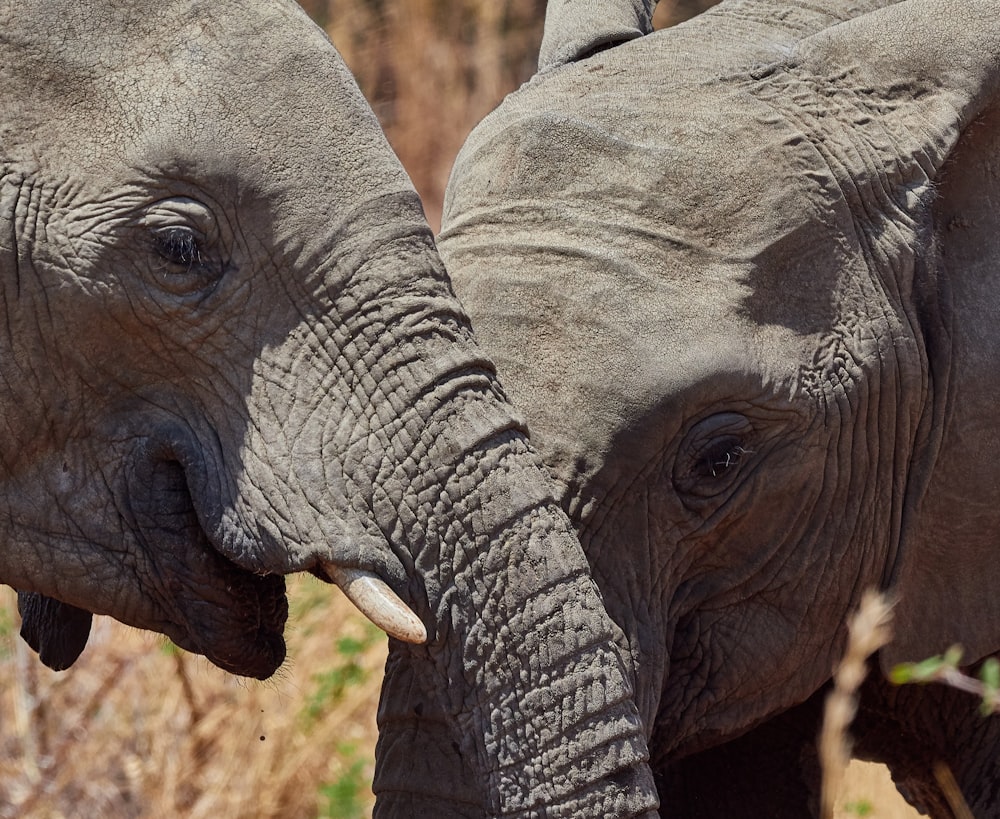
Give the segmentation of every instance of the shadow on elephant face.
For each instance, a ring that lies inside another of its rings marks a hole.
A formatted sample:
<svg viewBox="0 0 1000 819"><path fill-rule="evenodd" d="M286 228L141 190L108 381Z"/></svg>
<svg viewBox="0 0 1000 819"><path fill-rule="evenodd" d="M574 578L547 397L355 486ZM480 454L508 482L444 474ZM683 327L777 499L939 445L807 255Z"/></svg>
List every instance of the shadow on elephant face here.
<svg viewBox="0 0 1000 819"><path fill-rule="evenodd" d="M365 568L400 582L405 570L371 517L370 488L362 492L344 473L345 460L364 460L368 433L383 423L369 406L372 387L353 359L366 354L392 368L383 334L416 304L448 292L417 199L344 65L326 39L293 4L232 3L216 9L180 2L92 8L92 4L59 3L25 9L4 23L2 83L7 104L0 127L0 248L5 304L2 489L7 511L0 579L20 589L162 632L229 670L266 678L283 660L284 584L273 575L313 567L321 560Z"/></svg>
<svg viewBox="0 0 1000 819"><path fill-rule="evenodd" d="M713 745L810 696L828 679L843 642L843 623L868 584L899 594L896 640L883 657L915 659L944 650L949 630L979 657L997 648L994 542L997 474L993 452L992 370L997 250L992 188L974 181L995 178L996 141L984 135L996 118L996 60L966 58L997 53L996 27L980 25L971 5L966 18L939 19L933 3L748 3L732 0L692 22L545 71L508 99L469 136L449 182L439 246L481 336L559 483L606 601L632 648L639 703L655 756L665 759ZM941 25L957 38L928 47L924 33ZM970 590L960 601L946 600L941 588Z"/></svg>

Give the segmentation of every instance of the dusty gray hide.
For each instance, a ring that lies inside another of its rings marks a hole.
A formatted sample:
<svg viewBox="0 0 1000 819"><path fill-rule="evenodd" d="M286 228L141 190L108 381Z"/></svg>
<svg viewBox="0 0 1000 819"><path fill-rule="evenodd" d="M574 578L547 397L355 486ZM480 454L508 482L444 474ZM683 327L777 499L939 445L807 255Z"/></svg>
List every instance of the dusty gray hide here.
<svg viewBox="0 0 1000 819"><path fill-rule="evenodd" d="M607 2L607 18L575 27L571 11L600 8L598 2L552 3L541 72L474 130L459 157L449 186L439 245L456 287L560 488L609 610L628 640L639 707L667 816L808 816L814 808L816 719L823 689L844 645L844 621L868 586L896 596L895 641L881 654L881 666L926 657L960 640L971 663L1000 648L1000 469L996 407L1000 386L1000 183L1000 15L993 0L836 1L730 0L685 25L648 36L649 3ZM930 769L938 758L949 763L977 816L1000 815L998 729L978 718L975 701L937 688L891 691L877 674L869 683L856 731L859 755L885 760L908 797L938 817L951 816Z"/></svg>
<svg viewBox="0 0 1000 819"><path fill-rule="evenodd" d="M284 659L284 574L307 569L339 583L375 621L401 639L391 641L379 765L393 785L380 791L379 816L601 816L641 814L657 806L620 632L608 618L570 525L450 287L415 193L343 63L320 30L291 2L5 2L0 5L0 255L3 309L0 468L0 581L20 589L25 636L54 668L68 666L85 646L91 611L160 632L234 673L267 678ZM423 709L439 716L427 729L444 754L398 755Z"/></svg>

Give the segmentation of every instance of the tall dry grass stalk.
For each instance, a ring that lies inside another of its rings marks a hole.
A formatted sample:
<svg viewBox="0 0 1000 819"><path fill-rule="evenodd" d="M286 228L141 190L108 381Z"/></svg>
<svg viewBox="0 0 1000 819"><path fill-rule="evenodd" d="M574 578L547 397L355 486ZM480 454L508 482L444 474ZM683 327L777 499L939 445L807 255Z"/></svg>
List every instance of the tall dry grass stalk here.
<svg viewBox="0 0 1000 819"><path fill-rule="evenodd" d="M943 762L939 762L934 765L933 771L935 778L956 819L975 819L949 766Z"/></svg>
<svg viewBox="0 0 1000 819"><path fill-rule="evenodd" d="M851 758L849 727L857 711L857 693L868 672L867 660L891 639L891 607L886 598L877 592L870 590L864 594L858 611L848 623L848 643L843 657L834 675L834 687L826 702L824 718L819 740L819 754L822 770L821 813L822 819L833 819L836 799L842 788L846 771Z"/></svg>

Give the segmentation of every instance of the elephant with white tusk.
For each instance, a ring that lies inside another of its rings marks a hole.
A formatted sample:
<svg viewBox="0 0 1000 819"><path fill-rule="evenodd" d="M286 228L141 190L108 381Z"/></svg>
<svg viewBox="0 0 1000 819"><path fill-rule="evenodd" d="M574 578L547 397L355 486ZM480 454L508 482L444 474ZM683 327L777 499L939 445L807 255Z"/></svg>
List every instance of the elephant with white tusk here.
<svg viewBox="0 0 1000 819"><path fill-rule="evenodd" d="M652 0L550 2L538 76L504 101L469 137L456 163L446 197L439 247L460 296L559 486L609 611L627 637L637 696L666 817L800 817L814 814L818 769L813 748L823 693L845 644L845 621L869 586L895 597L894 640L878 657L882 669L963 643L970 664L1000 649L1000 467L996 402L1000 387L1000 18L994 0L729 0L673 29L650 33ZM887 762L906 796L938 818L952 816L932 768L946 761L977 816L1000 816L1000 730L979 717L975 699L934 687L894 690L876 673L868 683L855 729L858 755Z"/></svg>
<svg viewBox="0 0 1000 819"><path fill-rule="evenodd" d="M658 805L619 631L609 619L575 534L449 283L417 197L348 71L323 33L289 0L2 1L0 9L0 295L3 305L0 465L0 581L19 589L24 635L54 669L69 666L86 644L92 611L161 633L234 673L266 679L284 660L285 574L305 569L340 585L365 614L392 635L386 687L407 689L413 712L383 717L383 751L405 788L379 794L379 816L646 816ZM444 754L395 759L391 749L413 734L412 716L425 708L439 715L432 735L447 738Z"/></svg>

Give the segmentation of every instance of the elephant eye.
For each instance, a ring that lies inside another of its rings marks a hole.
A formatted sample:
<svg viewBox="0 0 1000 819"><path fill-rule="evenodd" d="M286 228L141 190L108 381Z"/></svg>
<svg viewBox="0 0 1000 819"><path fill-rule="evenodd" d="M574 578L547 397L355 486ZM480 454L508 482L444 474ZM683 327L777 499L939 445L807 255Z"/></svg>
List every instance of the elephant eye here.
<svg viewBox="0 0 1000 819"><path fill-rule="evenodd" d="M753 426L745 416L737 413L719 413L699 421L686 435L679 450L674 469L674 484L680 496L690 498L711 498L719 495L731 487L753 454L750 444L753 434Z"/></svg>
<svg viewBox="0 0 1000 819"><path fill-rule="evenodd" d="M203 203L187 197L173 197L155 202L145 208L138 223L148 250L147 263L152 281L157 288L175 296L183 297L204 295L217 283L227 268L218 222L212 209Z"/></svg>
<svg viewBox="0 0 1000 819"><path fill-rule="evenodd" d="M198 238L190 228L184 227L171 227L158 230L154 233L154 243L157 254L165 261L184 269L189 272L202 263L202 255Z"/></svg>

